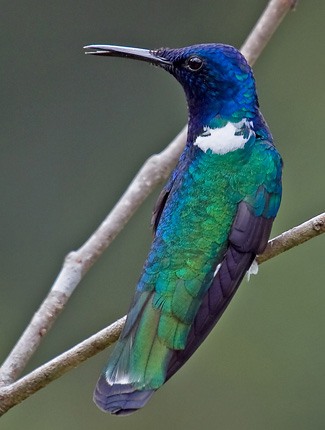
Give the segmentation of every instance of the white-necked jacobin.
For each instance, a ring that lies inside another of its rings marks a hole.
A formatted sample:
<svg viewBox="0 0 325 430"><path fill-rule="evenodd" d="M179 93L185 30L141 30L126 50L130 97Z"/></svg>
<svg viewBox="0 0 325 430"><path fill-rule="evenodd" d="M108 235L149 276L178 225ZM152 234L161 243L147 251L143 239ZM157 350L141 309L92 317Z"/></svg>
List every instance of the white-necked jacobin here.
<svg viewBox="0 0 325 430"><path fill-rule="evenodd" d="M101 409L117 415L129 414L144 406L153 393L169 379L192 355L219 319L234 295L241 281L257 255L265 249L281 198L282 159L274 146L271 134L260 112L252 70L241 53L231 46L220 44L200 44L179 49L161 49L152 51L143 49L108 45L90 45L85 48L95 50L88 53L104 56L125 57L145 61L165 69L179 81L185 91L189 114L187 144L167 184L161 193L154 209L152 221L155 235L129 310L125 326L107 365L101 374L94 393L94 400Z"/></svg>

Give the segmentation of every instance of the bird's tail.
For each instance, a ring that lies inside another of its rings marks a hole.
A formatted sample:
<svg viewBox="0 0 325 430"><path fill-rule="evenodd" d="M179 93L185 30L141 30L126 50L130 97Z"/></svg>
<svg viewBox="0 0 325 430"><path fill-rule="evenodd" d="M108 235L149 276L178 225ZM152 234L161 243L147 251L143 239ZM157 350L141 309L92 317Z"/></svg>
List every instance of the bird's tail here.
<svg viewBox="0 0 325 430"><path fill-rule="evenodd" d="M108 365L103 371L96 386L94 394L94 400L98 407L104 411L119 415L128 415L145 405L153 393L165 382L167 369L171 354L171 350L158 339L157 330L160 316L160 312L152 306L152 293L144 292L135 296L132 306L127 318L126 324L111 356Z"/></svg>
<svg viewBox="0 0 325 430"><path fill-rule="evenodd" d="M98 407L104 411L117 415L128 415L143 407L147 402L155 390L148 390L140 391L136 390L132 384L121 384L117 383L112 385L108 383L104 373L102 374L97 383L94 393L94 400Z"/></svg>

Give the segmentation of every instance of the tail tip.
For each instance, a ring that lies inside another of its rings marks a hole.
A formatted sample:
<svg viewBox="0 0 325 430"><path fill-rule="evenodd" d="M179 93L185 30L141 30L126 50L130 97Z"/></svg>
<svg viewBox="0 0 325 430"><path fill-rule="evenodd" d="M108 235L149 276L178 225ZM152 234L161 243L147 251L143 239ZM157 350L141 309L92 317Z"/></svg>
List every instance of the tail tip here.
<svg viewBox="0 0 325 430"><path fill-rule="evenodd" d="M145 405L155 390L149 390L139 391L130 384L121 384L117 383L112 385L109 385L104 375L101 375L98 381L95 389L93 398L95 403L102 411L121 416L130 415Z"/></svg>

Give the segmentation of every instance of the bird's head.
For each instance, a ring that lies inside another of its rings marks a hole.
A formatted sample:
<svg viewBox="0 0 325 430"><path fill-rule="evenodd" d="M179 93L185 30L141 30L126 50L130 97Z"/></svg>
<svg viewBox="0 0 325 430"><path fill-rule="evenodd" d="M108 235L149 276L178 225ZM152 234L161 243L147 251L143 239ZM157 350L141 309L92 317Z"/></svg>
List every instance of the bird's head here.
<svg viewBox="0 0 325 430"><path fill-rule="evenodd" d="M252 70L241 53L232 46L220 44L200 44L178 49L163 48L156 50L149 50L109 45L91 45L84 47L95 51L88 51L88 53L103 56L111 56L131 58L148 62L161 67L169 72L180 82L184 89L189 109L190 123L194 128L210 125L218 119L238 122L245 118L254 118L258 109L258 104L253 74Z"/></svg>

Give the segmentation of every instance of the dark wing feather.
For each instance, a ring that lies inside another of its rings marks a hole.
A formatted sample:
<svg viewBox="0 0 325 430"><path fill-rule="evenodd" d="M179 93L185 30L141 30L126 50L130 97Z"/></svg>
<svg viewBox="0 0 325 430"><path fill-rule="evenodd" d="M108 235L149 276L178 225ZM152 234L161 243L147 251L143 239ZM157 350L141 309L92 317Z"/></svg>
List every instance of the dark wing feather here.
<svg viewBox="0 0 325 430"><path fill-rule="evenodd" d="M154 233L156 232L160 219L162 213L171 190L166 187L164 188L163 188L159 195L156 203L153 210L151 221L151 225Z"/></svg>
<svg viewBox="0 0 325 430"><path fill-rule="evenodd" d="M175 351L170 361L167 373L167 380L184 364L200 345L215 325L229 304L245 274L250 267L256 255L265 249L270 233L274 217L267 218L263 216L255 216L252 209L248 203L242 201L239 205L237 215L233 224L229 240L229 244L223 260L219 269L215 276L209 289L204 297L193 325L189 334L186 346L184 350Z"/></svg>

